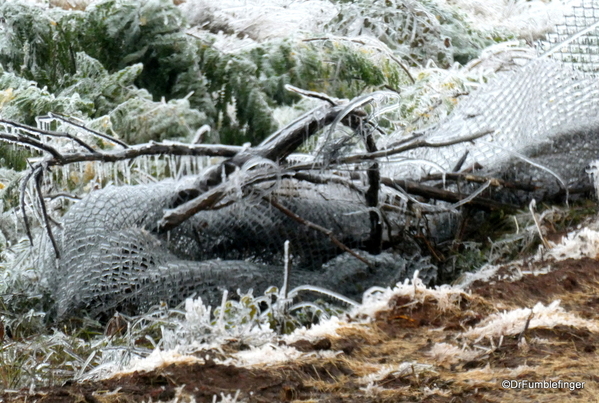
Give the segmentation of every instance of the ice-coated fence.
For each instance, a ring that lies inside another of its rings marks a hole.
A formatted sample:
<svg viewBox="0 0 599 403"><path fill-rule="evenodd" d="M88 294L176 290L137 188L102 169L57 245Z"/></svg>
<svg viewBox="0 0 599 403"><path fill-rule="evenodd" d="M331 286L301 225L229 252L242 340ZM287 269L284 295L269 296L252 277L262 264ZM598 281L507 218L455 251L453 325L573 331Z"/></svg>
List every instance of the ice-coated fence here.
<svg viewBox="0 0 599 403"><path fill-rule="evenodd" d="M556 26L555 31L548 34L546 40L540 42L538 48L539 54L575 67L581 71L595 75L599 72L599 2L595 0L582 0L572 7L572 12L565 15L563 22Z"/></svg>

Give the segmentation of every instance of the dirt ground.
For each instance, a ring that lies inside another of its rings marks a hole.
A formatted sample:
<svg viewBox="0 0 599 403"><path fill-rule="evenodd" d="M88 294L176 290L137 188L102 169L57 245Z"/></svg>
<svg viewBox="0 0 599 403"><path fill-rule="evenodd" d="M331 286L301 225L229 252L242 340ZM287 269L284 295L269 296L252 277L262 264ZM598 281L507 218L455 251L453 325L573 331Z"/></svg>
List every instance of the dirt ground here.
<svg viewBox="0 0 599 403"><path fill-rule="evenodd" d="M215 396L239 394L237 401L266 402L532 402L599 401L599 363L597 352L599 333L583 326L523 327L521 334L495 339L482 339L469 345L476 353L470 357L441 358L430 352L437 343L459 346L466 341L463 334L492 314L516 308L531 308L540 301L545 305L559 299L565 311L594 323L599 323L599 261L585 258L552 263L542 262L502 268L488 282L476 281L453 309L441 310L434 298L413 301L406 297L396 297L390 301L389 310L379 313L371 323L352 325L338 330L337 335L315 341L301 340L292 345L307 355L298 361L267 366L241 367L220 364L211 360L193 364L172 364L147 372L137 372L105 380L66 384L62 386L0 394L0 402L81 403L114 403L171 401L175 402L212 402ZM552 381L584 382L583 388L509 389L502 386L502 381ZM518 271L531 272L516 281L500 280ZM393 367L407 362L417 363L406 371ZM339 351L338 355L325 357L319 353L328 350ZM533 274L550 265L553 270L546 274ZM384 367L397 369L373 376Z"/></svg>

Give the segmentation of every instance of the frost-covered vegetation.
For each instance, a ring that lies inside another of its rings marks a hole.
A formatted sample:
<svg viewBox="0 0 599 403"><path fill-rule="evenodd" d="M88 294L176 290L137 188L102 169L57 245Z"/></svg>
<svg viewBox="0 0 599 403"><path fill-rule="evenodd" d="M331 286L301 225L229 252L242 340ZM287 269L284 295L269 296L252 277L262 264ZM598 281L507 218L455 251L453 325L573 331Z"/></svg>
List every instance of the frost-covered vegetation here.
<svg viewBox="0 0 599 403"><path fill-rule="evenodd" d="M392 117L382 121L396 136L388 139L389 143L446 117L465 95L497 73L532 57L534 53L529 44L550 28L563 5L554 2L508 2L386 0L274 2L190 0L179 5L167 0L106 0L94 2L56 2L57 8L41 3L8 0L0 3L0 117L46 129L70 130L76 127L61 119L41 117L52 113L131 144L162 140L254 145L315 104L284 88L288 85L346 100L377 91L385 91L398 99ZM344 307L323 303L291 307L276 287L261 297L241 293L235 301L224 295L222 305L212 310L200 300L188 299L182 307L159 306L138 317L116 316L105 326L85 318L71 328L51 329L41 308L50 306L35 267L22 260L28 247L18 211L19 181L35 152L0 143L0 286L1 302L0 389L35 387L112 373L149 356L151 361L167 349L169 355L209 351L224 362L254 363L258 354L273 360L295 357L298 351L277 345L277 333L288 333L319 320L334 328L337 319L327 322L328 316L340 314ZM102 173L97 165L82 165L53 173L64 193L52 207L60 211L70 197L111 182L143 183L179 174L182 170L173 160L157 159L115 166ZM373 290L355 315L369 311L371 316L391 298L412 289L434 294L440 303L452 304L459 290L428 291L416 280L391 290ZM529 245L535 228L526 212L519 220L527 228L507 240L521 248ZM512 252L491 250L486 257L476 247L461 265L472 266ZM252 349L231 359L222 350L228 345ZM101 150L117 147L113 142L94 139ZM556 304L543 309L558 312ZM402 370L396 367L379 376Z"/></svg>

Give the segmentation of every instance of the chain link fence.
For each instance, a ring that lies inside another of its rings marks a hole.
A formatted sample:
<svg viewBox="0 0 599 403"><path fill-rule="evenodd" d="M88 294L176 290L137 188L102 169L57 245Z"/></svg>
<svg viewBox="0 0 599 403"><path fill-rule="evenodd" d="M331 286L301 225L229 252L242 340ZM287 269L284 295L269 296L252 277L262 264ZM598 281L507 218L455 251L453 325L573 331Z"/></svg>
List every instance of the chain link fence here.
<svg viewBox="0 0 599 403"><path fill-rule="evenodd" d="M581 0L578 4L572 7L571 13L566 14L562 23L557 25L554 32L547 34L546 41L540 41L537 47L540 57L553 59L573 66L581 71L596 76L599 72L599 0Z"/></svg>

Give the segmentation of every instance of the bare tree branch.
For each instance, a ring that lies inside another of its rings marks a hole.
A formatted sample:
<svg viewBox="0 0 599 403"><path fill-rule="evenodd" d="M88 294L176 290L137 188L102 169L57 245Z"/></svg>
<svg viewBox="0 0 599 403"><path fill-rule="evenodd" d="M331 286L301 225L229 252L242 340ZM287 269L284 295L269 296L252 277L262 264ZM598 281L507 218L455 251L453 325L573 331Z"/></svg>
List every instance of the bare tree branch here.
<svg viewBox="0 0 599 403"><path fill-rule="evenodd" d="M317 175L312 173L304 172L294 172L296 173L292 176L296 179L316 184L326 184L331 183L340 184L356 192L361 195L364 195L365 191L354 184L351 180L341 177L334 175Z"/></svg>
<svg viewBox="0 0 599 403"><path fill-rule="evenodd" d="M49 113L48 115L52 118L63 121L71 125L81 129L90 133L98 137L102 138L111 142L119 145L124 148L128 148L130 146L122 141L114 137L109 135L89 128L82 124L75 122L72 118L56 113Z"/></svg>
<svg viewBox="0 0 599 403"><path fill-rule="evenodd" d="M371 268L375 267L367 260L360 256L345 245L335 237L332 231L312 222L305 219L299 216L279 203L274 197L264 197L264 200L268 201L272 206L276 208L289 217L301 224L318 231L329 237L330 240L338 247L356 258L366 264Z"/></svg>
<svg viewBox="0 0 599 403"><path fill-rule="evenodd" d="M44 144L37 140L31 137L25 136L18 134L15 135L6 133L0 133L0 138L9 142L29 146L35 148L41 151L49 153L57 161L62 161L62 155L59 151L52 147L48 145Z"/></svg>
<svg viewBox="0 0 599 403"><path fill-rule="evenodd" d="M239 146L214 145L198 144L172 143L161 143L152 142L135 146L121 150L101 151L96 154L80 153L66 153L62 155L60 159L48 160L47 162L49 166L58 165L65 165L78 162L96 161L107 162L114 162L136 158L142 156L160 155L193 156L230 157L237 155L244 148Z"/></svg>
<svg viewBox="0 0 599 403"><path fill-rule="evenodd" d="M453 172L455 173L435 174L429 174L421 180L422 182L438 180L442 180L444 175L446 180L463 180L468 182L481 183L485 183L490 181L490 186L521 190L531 192L538 190L537 186L530 184L518 182L511 182L496 178L473 175L469 173L461 173Z"/></svg>
<svg viewBox="0 0 599 403"><path fill-rule="evenodd" d="M432 199L444 201L451 203L458 203L468 198L471 195L463 195L449 191L430 186L427 186L416 182L404 180L395 180L391 178L381 178L381 183L395 189L400 188L404 191L410 194L421 196ZM480 197L475 197L470 203L486 210L497 210L516 211L522 207L520 206L498 202L491 199Z"/></svg>
<svg viewBox="0 0 599 403"><path fill-rule="evenodd" d="M33 238L31 232L29 221L26 210L25 196L28 182L35 173L36 168L32 167L28 173L23 177L20 187L20 199L19 197L21 212L22 212L25 229L26 234L30 242L30 245L33 245Z"/></svg>
<svg viewBox="0 0 599 403"><path fill-rule="evenodd" d="M43 166L40 166L40 168L36 170L35 177L34 181L35 181L36 190L41 210L44 223L45 229L50 239L57 259L61 258L60 257L60 251L57 244L52 231L50 222L41 188L41 183L43 176Z"/></svg>
<svg viewBox="0 0 599 403"><path fill-rule="evenodd" d="M78 138L67 133L50 131L37 128L16 122L3 119L0 119L0 123L20 129L22 129L29 136L31 132L41 135L49 136L50 137L65 138L74 142L84 148L88 151L92 153L96 153L96 151L89 145L82 140Z"/></svg>
<svg viewBox="0 0 599 403"><path fill-rule="evenodd" d="M72 152L60 152L55 148L40 141L29 135L4 133L0 133L0 138L10 142L33 147L48 154L52 157L45 160L46 166L61 166L79 162L99 161L104 162L114 162L131 159L147 155L177 155L223 157L233 157L245 149L239 146L198 144L190 144L171 142L154 142L133 146L128 146L122 143L125 149L117 150L95 150L76 137L66 133L43 130L0 118L0 123L22 130L28 133L35 133L41 136L62 137L73 141L85 148L87 152L82 151ZM114 141L113 137L107 136L108 140ZM84 130L88 129L82 126Z"/></svg>
<svg viewBox="0 0 599 403"><path fill-rule="evenodd" d="M285 127L279 130L270 136L257 146L241 151L230 159L214 167L206 173L202 181L201 190L205 191L221 183L223 178L222 172L225 172L225 176L234 171L235 167L239 167L252 158L258 157L272 160L273 161L281 161L285 159L310 137L316 133L322 128L334 122L340 113L345 110L346 105L342 105L333 107L323 105L303 115Z"/></svg>
<svg viewBox="0 0 599 403"><path fill-rule="evenodd" d="M164 233L176 227L195 214L200 211L212 208L226 196L227 192L227 184L223 183L212 189L205 192L199 196L173 209L166 212L158 223L158 233Z"/></svg>
<svg viewBox="0 0 599 403"><path fill-rule="evenodd" d="M472 135L452 140L432 143L423 138L417 138L412 142L394 148L381 150L376 152L368 153L356 154L340 158L333 162L340 164L345 164L361 162L369 160L381 158L419 148L440 148L465 142L472 141L491 133L495 130L483 130L485 131L478 132Z"/></svg>

